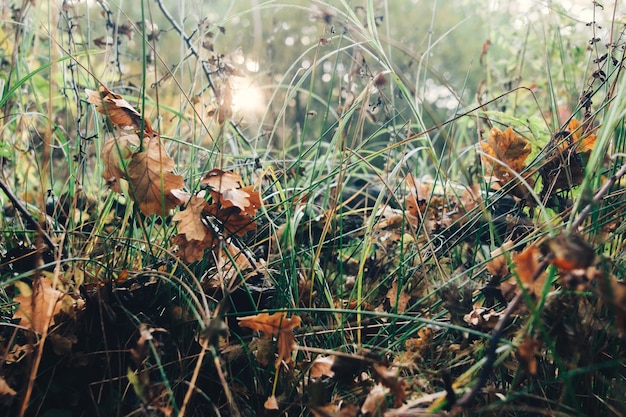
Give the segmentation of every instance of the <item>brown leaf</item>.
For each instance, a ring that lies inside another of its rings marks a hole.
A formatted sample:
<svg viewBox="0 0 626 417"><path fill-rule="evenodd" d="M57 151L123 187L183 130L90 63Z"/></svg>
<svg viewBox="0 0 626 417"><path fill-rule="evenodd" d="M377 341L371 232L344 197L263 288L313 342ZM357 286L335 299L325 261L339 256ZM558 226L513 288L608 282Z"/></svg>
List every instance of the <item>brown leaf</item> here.
<svg viewBox="0 0 626 417"><path fill-rule="evenodd" d="M428 202L431 192L431 186L420 181L416 182L414 179L413 175L410 174L405 177L406 186L409 193L405 200L406 209L409 214L418 219L422 218Z"/></svg>
<svg viewBox="0 0 626 417"><path fill-rule="evenodd" d="M515 354L516 357L526 372L532 375L536 375L537 371L537 358L536 360L537 351L541 346L540 342L528 336L526 336L523 341L519 345Z"/></svg>
<svg viewBox="0 0 626 417"><path fill-rule="evenodd" d="M385 399L388 389L384 387L381 383L376 384L368 394L361 408L362 415L367 416L377 416L382 415L386 408L386 404Z"/></svg>
<svg viewBox="0 0 626 417"><path fill-rule="evenodd" d="M118 193L122 193L122 189L120 183L120 179L126 179L126 174L123 169L122 161L129 159L132 154L130 146L138 147L140 143L139 137L135 134L123 134L118 137L106 141L102 148L101 153L104 169L102 176L106 181L110 189Z"/></svg>
<svg viewBox="0 0 626 417"><path fill-rule="evenodd" d="M22 282L16 282L16 286L20 291L19 295L14 297L14 301L20 304L13 317L22 319L20 324L30 328L39 333L43 333L44 329L49 326L55 324L54 317L62 311L64 301L71 302L71 298L62 292L56 289L52 285L52 280L48 278L42 278L35 281L35 287L31 289L28 285Z"/></svg>
<svg viewBox="0 0 626 417"><path fill-rule="evenodd" d="M213 192L222 193L227 190L241 188L241 178L238 174L231 171L226 171L216 168L206 173L201 182L202 185L208 185Z"/></svg>
<svg viewBox="0 0 626 417"><path fill-rule="evenodd" d="M86 89L87 97L88 102L95 105L98 112L107 116L114 125L126 130L133 129L137 132L141 132L143 130L148 137L152 137L156 133L148 120L143 118L139 112L129 103L119 95L113 93L105 87L101 85L98 91Z"/></svg>
<svg viewBox="0 0 626 417"><path fill-rule="evenodd" d="M562 233L558 235L547 239L540 247L544 254L549 255L550 263L558 268L562 271L571 271L575 269L585 269L590 266L595 258L595 254L594 250L581 236L576 234L566 235Z"/></svg>
<svg viewBox="0 0 626 417"><path fill-rule="evenodd" d="M491 253L491 260L487 262L487 270L493 275L502 278L508 275L509 271L508 258L506 254L514 245L513 241L509 240L505 242L498 248Z"/></svg>
<svg viewBox="0 0 626 417"><path fill-rule="evenodd" d="M525 167L525 161L531 152L531 146L528 141L516 135L512 128L509 127L503 132L497 128L492 128L489 140L481 142L482 151L491 157L483 155L481 158L485 168L485 174L494 176L499 179L501 186L515 178L515 173L520 173Z"/></svg>
<svg viewBox="0 0 626 417"><path fill-rule="evenodd" d="M334 357L326 356L318 356L313 362L310 371L309 378L314 379L320 378L323 376L334 377L335 373L332 369L332 367L334 364Z"/></svg>
<svg viewBox="0 0 626 417"><path fill-rule="evenodd" d="M177 227L179 234L183 234L188 241L203 241L210 232L202 221L202 213L209 204L201 197L194 195L191 198L185 209L176 213L172 218L172 220L178 222Z"/></svg>
<svg viewBox="0 0 626 417"><path fill-rule="evenodd" d="M539 272L540 263L539 258L540 254L536 246L531 245L522 252L513 256L513 260L516 267L517 274L520 280L528 290L532 294L538 297L541 296L545 282L547 278L545 271Z"/></svg>
<svg viewBox="0 0 626 417"><path fill-rule="evenodd" d="M183 177L172 172L175 167L174 161L168 156L158 137L144 138L143 151L135 153L127 167L128 179L132 186L131 191L142 212L146 215L156 214L163 215L173 208L181 204L180 199L171 191L181 189L184 185Z"/></svg>
<svg viewBox="0 0 626 417"><path fill-rule="evenodd" d="M389 388L394 400L394 408L401 407L406 396L406 382L400 377L398 369L389 368L385 366L374 363L372 367L376 380L383 384L385 387Z"/></svg>
<svg viewBox="0 0 626 417"><path fill-rule="evenodd" d="M4 396L5 395L10 396L14 396L16 395L16 391L11 388L3 377L0 376L0 396Z"/></svg>
<svg viewBox="0 0 626 417"><path fill-rule="evenodd" d="M252 316L238 318L240 326L249 328L263 333L268 337L276 337L278 346L278 357L276 361L276 367L280 366L283 360L287 362L291 362L291 356L295 342L295 338L293 329L301 325L301 318L294 314L290 319L286 317L287 312L278 312L271 315L267 313L262 313Z"/></svg>
<svg viewBox="0 0 626 417"><path fill-rule="evenodd" d="M573 143L576 144L576 151L583 153L590 153L595 145L597 139L597 135L587 131L583 125L579 120L575 119L571 119L568 124L568 131L571 132L572 140Z"/></svg>
<svg viewBox="0 0 626 417"><path fill-rule="evenodd" d="M264 403L264 408L268 410L277 410L279 409L276 397L273 395L269 397L268 397L266 401Z"/></svg>
<svg viewBox="0 0 626 417"><path fill-rule="evenodd" d="M389 301L392 307L397 306L397 310L398 314L403 314L406 310L408 303L410 300L411 296L402 290L398 295L398 281L394 280L391 287L386 294L386 297Z"/></svg>
<svg viewBox="0 0 626 417"><path fill-rule="evenodd" d="M255 229L256 225L252 217L242 213L241 208L235 207L219 208L217 204L211 204L205 208L206 213L216 218L221 224L224 230L223 231L230 235L244 236L247 232Z"/></svg>

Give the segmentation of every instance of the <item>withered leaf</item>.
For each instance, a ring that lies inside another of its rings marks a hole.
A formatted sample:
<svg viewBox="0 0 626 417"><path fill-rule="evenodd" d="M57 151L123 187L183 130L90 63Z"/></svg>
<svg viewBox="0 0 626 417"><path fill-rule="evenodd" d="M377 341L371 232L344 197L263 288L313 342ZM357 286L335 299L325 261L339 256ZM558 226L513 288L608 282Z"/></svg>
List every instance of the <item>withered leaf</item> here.
<svg viewBox="0 0 626 417"><path fill-rule="evenodd" d="M14 297L14 301L20 304L14 315L14 318L21 318L20 324L30 328L39 333L43 333L46 327L55 324L54 317L62 311L64 303L71 303L71 298L54 287L51 279L42 277L41 279L35 281L35 287L31 289L26 283L20 282L16 282L16 286L20 291L19 295Z"/></svg>
<svg viewBox="0 0 626 417"><path fill-rule="evenodd" d="M206 173L201 182L202 185L208 185L214 192L222 193L226 190L241 188L241 178L238 174L231 171L224 171L218 168L215 168Z"/></svg>
<svg viewBox="0 0 626 417"><path fill-rule="evenodd" d="M528 141L516 135L512 128L509 127L503 132L497 128L491 128L489 140L480 142L482 150L486 155L480 156L484 165L486 175L494 176L499 180L501 185L506 184L514 178L516 173L520 173L525 167L525 161L531 152L531 146Z"/></svg>
<svg viewBox="0 0 626 417"><path fill-rule="evenodd" d="M537 358L536 360L537 350L541 347L541 343L538 340L534 339L527 335L520 344L517 349L515 355L518 360L526 372L532 375L536 375L537 371Z"/></svg>
<svg viewBox="0 0 626 417"><path fill-rule="evenodd" d="M540 271L540 262L539 260L540 254L536 246L533 245L529 246L522 252L513 256L513 259L518 277L528 291L535 296L541 296L545 282L547 278L545 271Z"/></svg>
<svg viewBox="0 0 626 417"><path fill-rule="evenodd" d="M187 240L203 241L208 233L210 232L202 221L202 213L209 204L200 196L193 195L190 199L185 209L176 213L172 218L172 220L178 222L177 227L179 234L184 234Z"/></svg>
<svg viewBox="0 0 626 417"><path fill-rule="evenodd" d="M291 356L295 342L295 338L293 330L301 324L300 316L294 315L290 318L286 318L287 312L278 312L271 315L267 313L262 313L252 316L238 318L240 326L249 328L263 333L268 337L277 337L278 357L276 361L276 367L279 367L283 360L286 362L291 362Z"/></svg>
<svg viewBox="0 0 626 417"><path fill-rule="evenodd" d="M120 183L120 179L126 179L126 173L124 172L122 162L129 159L132 155L131 145L137 147L140 141L136 134L123 134L118 137L106 141L102 148L101 153L104 169L102 176L106 181L110 189L118 193L122 193L122 189Z"/></svg>
<svg viewBox="0 0 626 417"><path fill-rule="evenodd" d="M119 95L113 93L105 87L101 85L97 91L86 89L87 97L88 102L95 105L98 112L109 117L112 123L122 129L129 130L133 130L136 132L144 131L146 135L150 137L156 134L148 120L143 118L139 112L129 103Z"/></svg>
<svg viewBox="0 0 626 417"><path fill-rule="evenodd" d="M273 395L269 397L268 397L266 401L264 403L264 408L268 410L277 410L279 409L276 397Z"/></svg>
<svg viewBox="0 0 626 417"><path fill-rule="evenodd" d="M16 395L16 391L10 387L4 378L0 376L0 396L5 395L10 396L14 396Z"/></svg>
<svg viewBox="0 0 626 417"><path fill-rule="evenodd" d="M577 147L577 152L585 153L589 153L593 148L597 139L597 135L588 131L584 131L585 127L581 125L583 125L579 120L575 119L571 119L568 124L568 131L571 132L572 141Z"/></svg>
<svg viewBox="0 0 626 417"><path fill-rule="evenodd" d="M162 215L182 203L173 191L183 188L184 184L183 177L172 172L175 167L175 163L167 154L158 137L144 138L144 150L134 154L127 167L128 179L132 186L131 191L141 210L146 215L157 214Z"/></svg>
<svg viewBox="0 0 626 417"><path fill-rule="evenodd" d="M508 259L505 254L514 246L514 241L509 240L505 242L498 248L491 253L491 260L487 262L487 270L493 275L502 278L509 274L509 270Z"/></svg>

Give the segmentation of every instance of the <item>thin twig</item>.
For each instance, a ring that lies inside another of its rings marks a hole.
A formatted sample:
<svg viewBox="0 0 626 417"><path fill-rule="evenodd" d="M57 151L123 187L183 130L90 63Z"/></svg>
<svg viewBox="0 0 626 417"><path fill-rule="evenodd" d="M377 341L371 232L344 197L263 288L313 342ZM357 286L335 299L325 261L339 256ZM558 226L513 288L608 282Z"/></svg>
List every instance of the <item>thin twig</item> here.
<svg viewBox="0 0 626 417"><path fill-rule="evenodd" d="M26 219L27 223L35 227L37 231L43 239L48 247L52 250L54 250L56 246L53 241L51 237L45 232L38 221L36 221L26 208L21 202L13 193L5 183L0 178L0 187L11 201L13 205Z"/></svg>

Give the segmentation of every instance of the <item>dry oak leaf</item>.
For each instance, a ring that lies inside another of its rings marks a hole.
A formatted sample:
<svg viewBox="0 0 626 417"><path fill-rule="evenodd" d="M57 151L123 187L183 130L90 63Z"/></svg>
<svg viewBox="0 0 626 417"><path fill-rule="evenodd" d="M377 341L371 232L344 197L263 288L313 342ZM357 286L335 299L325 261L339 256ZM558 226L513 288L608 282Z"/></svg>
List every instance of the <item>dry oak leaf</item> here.
<svg viewBox="0 0 626 417"><path fill-rule="evenodd" d="M241 183L242 179L238 174L231 171L224 171L218 168L215 168L206 173L200 183L203 185L208 185L213 192L222 193L227 190L240 188L242 187Z"/></svg>
<svg viewBox="0 0 626 417"><path fill-rule="evenodd" d="M101 153L104 169L102 176L106 181L109 188L118 193L122 193L122 189L120 183L120 179L126 179L126 175L123 169L123 161L128 160L132 155L131 146L138 147L140 143L139 137L135 134L124 133L118 137L106 141L102 148Z"/></svg>
<svg viewBox="0 0 626 417"><path fill-rule="evenodd" d="M22 319L20 324L30 328L39 333L43 333L46 327L55 324L54 317L63 310L63 308L73 301L69 296L53 287L53 283L51 279L42 277L41 279L34 281L35 288L32 288L24 282L19 281L14 284L20 292L13 300L20 304L13 317Z"/></svg>
<svg viewBox="0 0 626 417"><path fill-rule="evenodd" d="M219 230L220 233L225 232L230 235L234 235L243 236L249 231L255 230L256 224L252 217L242 213L242 210L238 207L219 208L217 204L213 204L206 206L205 212L219 221L220 225L215 225L224 230Z"/></svg>
<svg viewBox="0 0 626 417"><path fill-rule="evenodd" d="M105 87L101 85L97 91L86 89L87 97L88 102L95 105L98 112L107 116L113 124L125 130L132 129L137 132L144 131L146 135L150 137L156 134L148 120L143 118L139 112L129 103L119 95L113 93Z"/></svg>
<svg viewBox="0 0 626 417"><path fill-rule="evenodd" d="M143 151L135 153L127 166L128 180L132 186L133 195L141 210L146 215L157 214L161 215L166 214L171 209L183 203L172 191L182 189L184 185L183 177L172 172L175 167L175 163L168 155L157 136L152 138L144 138Z"/></svg>
<svg viewBox="0 0 626 417"><path fill-rule="evenodd" d="M568 130L571 134L572 142L577 144L577 152L587 153L591 152L595 144L598 135L585 131L583 131L584 127L580 121L576 119L571 119L568 124Z"/></svg>
<svg viewBox="0 0 626 417"><path fill-rule="evenodd" d="M361 408L361 415L366 416L372 417L382 415L386 409L386 394L388 393L389 389L385 387L381 383L377 383L371 390L368 394Z"/></svg>
<svg viewBox="0 0 626 417"><path fill-rule="evenodd" d="M295 338L293 329L301 325L301 320L299 316L294 315L290 318L286 317L287 312L278 312L271 315L267 313L262 313L252 316L238 318L240 326L249 328L263 333L268 337L277 337L278 357L276 361L276 367L279 367L283 360L286 362L291 362L291 356L295 343Z"/></svg>
<svg viewBox="0 0 626 417"><path fill-rule="evenodd" d="M514 242L510 240L505 242L498 248L491 253L491 258L486 265L488 272L497 277L503 278L509 274L509 268L508 261L509 257L505 254L514 246Z"/></svg>
<svg viewBox="0 0 626 417"><path fill-rule="evenodd" d="M261 205L261 200L259 192L254 190L252 186L243 187L241 177L237 174L231 171L225 171L216 168L208 172L201 181L201 185L207 185L210 189L213 200L220 203L223 208L234 207L238 207L247 214L254 216L257 210Z"/></svg>
<svg viewBox="0 0 626 417"><path fill-rule="evenodd" d="M545 271L540 271L540 253L536 246L532 245L520 253L513 255L513 262L515 265L518 278L529 292L535 296L540 297L542 293L545 282L547 278Z"/></svg>
<svg viewBox="0 0 626 417"><path fill-rule="evenodd" d="M499 179L501 186L512 180L516 176L511 172L520 173L525 167L525 161L531 152L531 146L528 141L516 135L512 128L509 127L503 132L497 128L492 128L490 132L490 136L488 141L482 141L481 144L482 151L487 155L480 155L485 168L485 174L494 176Z"/></svg>
<svg viewBox="0 0 626 417"><path fill-rule="evenodd" d="M172 220L178 222L177 227L179 234L185 235L186 239L189 241L203 241L210 232L202 221L202 213L208 205L202 196L203 195L193 195L190 199L185 209L176 213L172 218Z"/></svg>

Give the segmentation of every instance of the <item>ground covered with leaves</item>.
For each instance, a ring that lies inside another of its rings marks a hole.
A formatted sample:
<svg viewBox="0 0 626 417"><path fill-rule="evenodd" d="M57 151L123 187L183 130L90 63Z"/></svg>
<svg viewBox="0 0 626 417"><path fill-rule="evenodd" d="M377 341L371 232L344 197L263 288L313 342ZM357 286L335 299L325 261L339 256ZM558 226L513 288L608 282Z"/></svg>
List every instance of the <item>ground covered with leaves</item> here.
<svg viewBox="0 0 626 417"><path fill-rule="evenodd" d="M442 29L433 22L421 42L395 31L419 6L381 1L346 2L238 3L200 18L197 2L142 1L136 11L107 2L61 1L40 5L25 1L0 5L1 109L0 330L0 411L13 416L356 416L479 415L620 416L626 414L626 275L624 232L626 153L626 34L618 5L587 4L594 21L580 21L558 5L535 5L519 26L521 13L492 6L493 17L511 18L512 29L495 28L471 49L475 67L463 77L439 67L450 60L440 45L453 42L466 21L485 19L469 12L475 5L427 6L459 20ZM520 57L514 44L526 32Z"/></svg>

